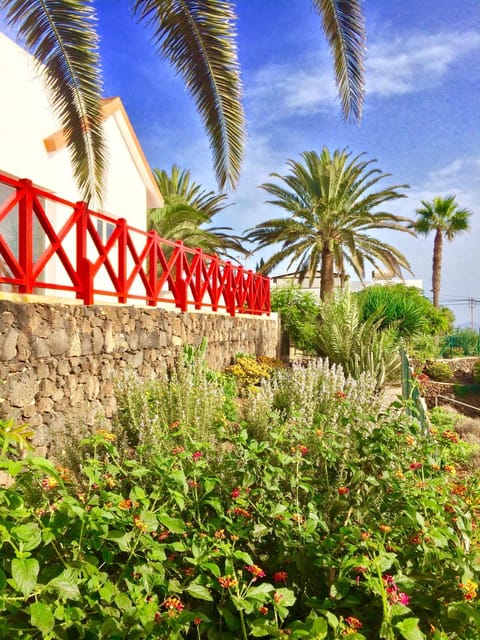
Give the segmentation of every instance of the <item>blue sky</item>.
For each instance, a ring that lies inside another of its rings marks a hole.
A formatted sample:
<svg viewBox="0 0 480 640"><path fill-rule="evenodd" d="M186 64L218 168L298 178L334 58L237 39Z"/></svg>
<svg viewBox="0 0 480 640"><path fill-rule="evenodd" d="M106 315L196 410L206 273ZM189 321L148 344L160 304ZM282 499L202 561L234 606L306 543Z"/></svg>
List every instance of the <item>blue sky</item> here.
<svg viewBox="0 0 480 640"><path fill-rule="evenodd" d="M280 212L264 202L266 194L257 187L273 172L286 174L286 159L297 159L304 150L347 148L355 155L365 152L367 160L376 158L379 169L392 174L390 184L409 184L408 197L391 203L390 210L398 214L412 216L423 198L429 200L436 195L456 194L459 205L472 209L471 231L444 246L441 303L451 304L459 325L470 321L470 308L459 300L467 298L480 299L480 64L480 2L476 0L367 0L364 4L368 37L366 73L367 96L361 125L343 122L333 81L332 64L318 17L309 0L237 0L239 57L243 73L244 99L248 124L248 147L239 187L231 196L232 206L217 217L216 225L232 227L238 233ZM192 178L209 189L216 189L208 140L194 106L181 81L151 47L149 30L132 19L126 0L97 0L106 96L120 95L152 168L170 169L173 163L191 170ZM411 264L415 277L423 279L427 296L430 292L433 237L413 239L405 234L391 233L380 236L404 252ZM480 324L480 302L474 309L474 321ZM247 265L254 267L258 254Z"/></svg>

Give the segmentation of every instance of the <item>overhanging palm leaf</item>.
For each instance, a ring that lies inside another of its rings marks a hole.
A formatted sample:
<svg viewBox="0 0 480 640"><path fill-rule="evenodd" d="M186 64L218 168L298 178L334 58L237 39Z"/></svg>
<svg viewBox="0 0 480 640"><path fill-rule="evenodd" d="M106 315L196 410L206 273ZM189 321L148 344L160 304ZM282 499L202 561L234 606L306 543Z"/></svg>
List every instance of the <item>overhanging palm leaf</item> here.
<svg viewBox="0 0 480 640"><path fill-rule="evenodd" d="M91 0L72 0L68 2L60 0L0 0L0 9L6 13L8 23L16 28L20 37L43 69L44 64L46 82L51 94L55 113L64 130L71 156L73 172L84 199L90 201L96 197L101 200L105 165L104 144L100 104L101 92L101 80L99 70L98 39L95 29L96 18Z"/></svg>
<svg viewBox="0 0 480 640"><path fill-rule="evenodd" d="M313 0L313 4L322 18L323 26L326 35L333 55L336 80L340 95L344 116L358 122L361 118L365 92L364 75L365 40L365 27L360 0Z"/></svg>
<svg viewBox="0 0 480 640"><path fill-rule="evenodd" d="M244 152L245 133L245 120L240 98L241 92L239 69L235 41L235 13L231 2L214 0L135 0L134 11L139 17L153 26L155 44L183 78L189 91L194 99L210 137L217 180L220 188L233 187L237 184Z"/></svg>
<svg viewBox="0 0 480 640"><path fill-rule="evenodd" d="M236 186L244 153L245 139L245 121L241 98L241 86L235 39L235 20L234 3L229 0L132 0L132 8L139 19L154 26L154 43L182 77L198 108L210 138L217 181L221 188ZM66 133L67 145L71 152L75 177L85 199L101 195L105 161L100 108L100 80L93 0L0 0L0 8L39 61L46 65L53 106ZM364 96L363 68L365 33L360 0L313 0L314 6L323 17L323 25L334 56L336 77L345 117L359 120Z"/></svg>

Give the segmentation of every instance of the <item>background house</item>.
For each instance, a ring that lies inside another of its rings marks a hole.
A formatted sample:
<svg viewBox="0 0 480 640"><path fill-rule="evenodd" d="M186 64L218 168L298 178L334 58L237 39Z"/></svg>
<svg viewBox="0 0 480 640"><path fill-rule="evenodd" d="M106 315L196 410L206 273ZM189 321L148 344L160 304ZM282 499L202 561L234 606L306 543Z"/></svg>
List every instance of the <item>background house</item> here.
<svg viewBox="0 0 480 640"><path fill-rule="evenodd" d="M351 291L359 291L368 286L383 284L394 284L401 283L410 286L416 287L423 291L423 281L420 279L401 279L385 272L371 271L371 278L367 278L362 282L353 280L347 276L348 285ZM276 275L271 277L272 287L279 287L286 286L291 284L299 286L302 291L309 292L320 298L320 274L318 272L310 285L310 279L307 275L302 282L298 272L291 272L289 273ZM335 275L335 287L340 287L340 275Z"/></svg>
<svg viewBox="0 0 480 640"><path fill-rule="evenodd" d="M15 178L28 178L38 187L71 202L78 202L81 198L74 180L70 160L63 133L49 105L48 96L42 76L42 69L38 67L33 57L6 36L0 33L0 81L2 92L0 103L0 172ZM104 101L103 108L108 166L105 177L104 197L101 212L114 218L124 218L128 224L146 232L146 208L162 206L163 200L121 100L116 97ZM0 231L14 252L16 248L17 212L13 210L0 223ZM45 209L56 231L65 223L71 210L47 199ZM41 226L34 222L34 258L38 257L45 247L46 239ZM47 267L49 278L62 279L62 265L54 258ZM97 230L105 242L113 226L108 221L97 219ZM12 192L12 188L2 184L0 179L0 207ZM65 239L64 248L70 253L75 250L73 234ZM101 288L101 280L108 275L99 273L99 279L95 284Z"/></svg>

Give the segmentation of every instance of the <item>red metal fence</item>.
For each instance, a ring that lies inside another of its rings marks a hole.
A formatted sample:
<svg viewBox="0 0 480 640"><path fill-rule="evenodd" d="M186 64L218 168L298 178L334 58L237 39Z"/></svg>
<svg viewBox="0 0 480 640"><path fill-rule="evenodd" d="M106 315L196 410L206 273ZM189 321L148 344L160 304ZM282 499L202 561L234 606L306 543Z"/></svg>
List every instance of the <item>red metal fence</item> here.
<svg viewBox="0 0 480 640"><path fill-rule="evenodd" d="M84 202L71 203L35 186L28 179L16 180L0 173L0 289L29 294L59 291L82 300L86 304L93 304L96 298L114 298L118 303L137 302L155 306L159 303L169 303L185 311L190 307L226 312L233 316L237 313L261 315L270 313L270 283L268 278L214 256L205 254L199 249L191 250L181 243L164 240L154 231L147 232L127 225L125 219L116 219L91 210Z"/></svg>

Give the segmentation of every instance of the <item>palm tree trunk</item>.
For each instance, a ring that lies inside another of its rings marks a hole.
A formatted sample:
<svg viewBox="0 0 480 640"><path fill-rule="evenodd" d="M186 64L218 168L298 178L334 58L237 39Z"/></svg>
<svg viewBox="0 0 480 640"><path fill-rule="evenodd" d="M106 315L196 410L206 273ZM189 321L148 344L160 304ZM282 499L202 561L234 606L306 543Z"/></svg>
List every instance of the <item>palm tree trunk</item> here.
<svg viewBox="0 0 480 640"><path fill-rule="evenodd" d="M437 229L435 234L432 267L432 282L433 302L434 308L439 308L440 280L441 282L441 267L443 243L443 236L441 230Z"/></svg>
<svg viewBox="0 0 480 640"><path fill-rule="evenodd" d="M322 250L321 272L320 291L320 298L324 300L331 296L334 288L334 254L328 246L324 246Z"/></svg>

